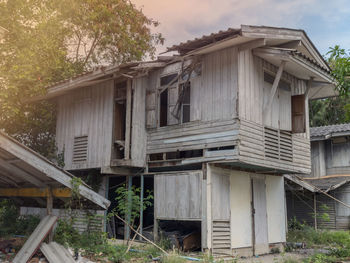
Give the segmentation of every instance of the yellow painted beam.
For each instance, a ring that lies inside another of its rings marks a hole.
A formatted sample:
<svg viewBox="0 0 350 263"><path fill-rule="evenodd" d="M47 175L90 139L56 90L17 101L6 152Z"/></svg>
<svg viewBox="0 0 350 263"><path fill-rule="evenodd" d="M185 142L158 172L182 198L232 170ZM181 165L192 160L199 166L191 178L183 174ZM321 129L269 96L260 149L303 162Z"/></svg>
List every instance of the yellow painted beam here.
<svg viewBox="0 0 350 263"><path fill-rule="evenodd" d="M48 195L48 188L42 188L44 189L36 188L0 188L0 196L5 197L47 197ZM71 197L71 189L67 188L52 188L52 193L54 197L63 198L67 198Z"/></svg>

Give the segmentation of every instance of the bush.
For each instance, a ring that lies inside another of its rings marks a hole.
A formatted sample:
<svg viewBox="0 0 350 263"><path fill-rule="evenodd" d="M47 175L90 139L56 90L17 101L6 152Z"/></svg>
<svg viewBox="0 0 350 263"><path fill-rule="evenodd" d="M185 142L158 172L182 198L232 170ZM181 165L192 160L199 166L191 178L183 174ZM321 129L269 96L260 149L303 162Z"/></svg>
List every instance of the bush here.
<svg viewBox="0 0 350 263"><path fill-rule="evenodd" d="M27 236L31 234L39 223L41 219L37 216L31 215L24 216L20 216L19 210L17 206L10 200L5 199L0 201L0 237L6 237L14 235L22 235Z"/></svg>

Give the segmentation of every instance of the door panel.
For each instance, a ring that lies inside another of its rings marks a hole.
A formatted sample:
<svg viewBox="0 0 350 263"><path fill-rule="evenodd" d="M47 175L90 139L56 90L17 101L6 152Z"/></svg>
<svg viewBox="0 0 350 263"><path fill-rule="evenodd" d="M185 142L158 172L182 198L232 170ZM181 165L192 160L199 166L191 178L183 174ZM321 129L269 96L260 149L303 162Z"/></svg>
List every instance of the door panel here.
<svg viewBox="0 0 350 263"><path fill-rule="evenodd" d="M254 216L254 224L255 246L255 255L264 254L269 253L268 238L267 212L266 203L266 190L265 177L252 177L253 195L253 204L255 213Z"/></svg>

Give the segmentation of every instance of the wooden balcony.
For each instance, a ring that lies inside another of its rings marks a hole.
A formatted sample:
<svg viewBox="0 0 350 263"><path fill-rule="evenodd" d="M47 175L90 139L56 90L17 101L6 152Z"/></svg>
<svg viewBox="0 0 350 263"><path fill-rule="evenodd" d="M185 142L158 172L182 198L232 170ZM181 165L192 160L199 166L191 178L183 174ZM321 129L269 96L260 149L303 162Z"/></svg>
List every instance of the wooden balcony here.
<svg viewBox="0 0 350 263"><path fill-rule="evenodd" d="M310 143L305 134L293 134L289 131L284 131L265 127L256 123L235 118L230 120L222 121L198 122L194 122L178 125L170 126L149 130L147 144L147 161L150 168L155 167L167 167L181 165L187 165L198 164L204 162L213 162L254 171L260 171L279 174L284 173L308 173L311 171L310 150Z"/></svg>

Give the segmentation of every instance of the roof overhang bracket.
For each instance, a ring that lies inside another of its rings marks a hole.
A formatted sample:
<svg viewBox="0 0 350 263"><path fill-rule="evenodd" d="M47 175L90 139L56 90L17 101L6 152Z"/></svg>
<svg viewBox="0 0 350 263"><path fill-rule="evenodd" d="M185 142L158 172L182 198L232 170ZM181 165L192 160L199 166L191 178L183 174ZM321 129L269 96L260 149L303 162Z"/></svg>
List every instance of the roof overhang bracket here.
<svg viewBox="0 0 350 263"><path fill-rule="evenodd" d="M273 83L269 98L268 102L264 105L264 115L267 114L270 109L275 95L281 78L286 62L287 61L282 60L279 67Z"/></svg>
<svg viewBox="0 0 350 263"><path fill-rule="evenodd" d="M300 45L301 47L301 40L293 40L295 41L290 41L283 44L277 45L274 47L282 48L293 49L297 49Z"/></svg>
<svg viewBox="0 0 350 263"><path fill-rule="evenodd" d="M244 51L249 49L253 49L261 47L266 46L266 39L262 38L260 39L258 39L250 41L246 43L240 44L238 47L238 51Z"/></svg>

